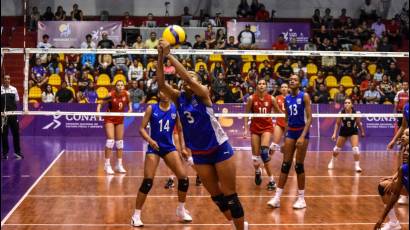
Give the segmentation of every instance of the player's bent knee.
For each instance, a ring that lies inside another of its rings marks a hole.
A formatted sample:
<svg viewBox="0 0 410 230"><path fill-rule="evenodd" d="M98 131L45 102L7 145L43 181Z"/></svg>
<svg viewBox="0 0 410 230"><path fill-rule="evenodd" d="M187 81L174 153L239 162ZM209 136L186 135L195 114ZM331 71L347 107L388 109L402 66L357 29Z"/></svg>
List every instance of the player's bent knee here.
<svg viewBox="0 0 410 230"><path fill-rule="evenodd" d="M291 166L291 162L283 162L281 168L281 172L285 174L289 174Z"/></svg>
<svg viewBox="0 0 410 230"><path fill-rule="evenodd" d="M115 143L117 149L123 149L124 148L124 144L123 140L117 140Z"/></svg>
<svg viewBox="0 0 410 230"><path fill-rule="evenodd" d="M220 195L213 196L211 197L213 201L218 207L221 212L225 212L229 210L229 208L224 195L222 194L218 194Z"/></svg>
<svg viewBox="0 0 410 230"><path fill-rule="evenodd" d="M260 149L260 156L264 164L265 163L266 163L270 161L271 159L270 155L269 154L269 147L265 146L261 146Z"/></svg>
<svg viewBox="0 0 410 230"><path fill-rule="evenodd" d="M114 147L114 141L115 143L114 139L107 139L106 142L106 148L111 149Z"/></svg>
<svg viewBox="0 0 410 230"><path fill-rule="evenodd" d="M261 164L259 163L262 162L262 160L260 156L258 156L252 155L252 160L254 164L255 165Z"/></svg>
<svg viewBox="0 0 410 230"><path fill-rule="evenodd" d="M178 190L182 192L187 192L189 187L189 179L187 178L183 178L185 179L179 179L178 182Z"/></svg>
<svg viewBox="0 0 410 230"><path fill-rule="evenodd" d="M153 185L153 179L151 178L144 178L139 190L140 192L144 194L148 194L151 189Z"/></svg>
<svg viewBox="0 0 410 230"><path fill-rule="evenodd" d="M336 145L333 149L333 152L338 153L343 149L337 146Z"/></svg>
<svg viewBox="0 0 410 230"><path fill-rule="evenodd" d="M240 218L244 216L244 213L243 208L239 199L236 193L226 196L225 197L226 201L232 216L234 219Z"/></svg>
<svg viewBox="0 0 410 230"><path fill-rule="evenodd" d="M299 174L303 174L305 172L304 169L304 164L298 163L296 163L295 168L296 173Z"/></svg>
<svg viewBox="0 0 410 230"><path fill-rule="evenodd" d="M352 147L352 150L354 154L359 155L360 154L360 150L359 147L355 146L357 147Z"/></svg>

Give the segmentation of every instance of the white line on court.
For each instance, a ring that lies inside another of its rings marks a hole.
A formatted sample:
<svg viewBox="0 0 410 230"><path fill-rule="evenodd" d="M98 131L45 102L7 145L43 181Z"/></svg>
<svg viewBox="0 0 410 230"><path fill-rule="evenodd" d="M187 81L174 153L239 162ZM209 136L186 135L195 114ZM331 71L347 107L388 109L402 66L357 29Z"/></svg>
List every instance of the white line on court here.
<svg viewBox="0 0 410 230"><path fill-rule="evenodd" d="M4 224L17 208L23 201L44 176L51 168L63 154L65 151L66 150L62 150L57 156L45 170L37 179L26 192L14 206L9 212L3 219L1 222L1 226L5 225Z"/></svg>
<svg viewBox="0 0 410 230"><path fill-rule="evenodd" d="M112 176L110 175L111 176L104 175L51 175L47 176L44 176L44 178L107 178ZM352 176L304 176L307 178L377 178L388 177L388 175L363 176L359 175L356 175ZM144 176L130 175L122 175L117 177L113 176L111 177L116 178L122 178L126 177L133 178L144 178ZM250 176L240 175L235 177L237 178L254 178L254 176ZM169 178L169 175L164 175L162 176L155 176L155 178ZM290 178L295 178L298 176L287 176ZM196 178L196 176L187 176L190 178ZM264 176L262 177L266 178L269 176ZM278 176L274 177L278 179Z"/></svg>
<svg viewBox="0 0 410 230"><path fill-rule="evenodd" d="M128 195L30 195L27 197L34 198L134 198L138 195L136 194L132 194ZM354 197L352 198L361 197L378 197L380 196L376 194L372 195L355 195L350 194L346 195L305 195L305 198L345 198ZM272 195L240 195L237 197L244 198L270 198L274 196ZM148 198L178 198L178 196L176 195L149 195ZM208 198L211 196L207 195L187 195L188 198ZM280 197L289 198L296 198L299 196L293 195L284 195Z"/></svg>
<svg viewBox="0 0 410 230"><path fill-rule="evenodd" d="M102 153L105 151L102 149L97 149L93 150L66 150L67 153ZM359 152L364 153L383 153L390 152L394 153L399 152L395 150L389 151L391 150L385 150L381 149L383 150L362 150ZM330 153L333 151L330 149L328 150L317 150L319 151L313 150L308 150L308 153L312 154L313 153ZM251 147L231 147L235 150L244 151L251 151ZM122 152L127 153L140 153L145 151L139 150L125 150ZM350 153L353 151L350 151L342 150L341 153Z"/></svg>
<svg viewBox="0 0 410 230"><path fill-rule="evenodd" d="M368 222L358 222L354 223L282 223L284 224L276 223L263 223L255 224L249 223L250 226L302 226L300 227L307 226L336 226L367 225L373 225L376 223ZM5 224L8 226L57 226L55 227L62 226L68 226L91 227L113 227L130 226L130 224L73 224L56 223L52 224ZM179 223L175 223L173 224L144 224L144 226L160 227L161 226L175 226L198 227L222 226L232 226L229 224L211 224L213 223L205 224L199 224L185 223L187 224ZM410 223L400 223L403 225L407 225Z"/></svg>

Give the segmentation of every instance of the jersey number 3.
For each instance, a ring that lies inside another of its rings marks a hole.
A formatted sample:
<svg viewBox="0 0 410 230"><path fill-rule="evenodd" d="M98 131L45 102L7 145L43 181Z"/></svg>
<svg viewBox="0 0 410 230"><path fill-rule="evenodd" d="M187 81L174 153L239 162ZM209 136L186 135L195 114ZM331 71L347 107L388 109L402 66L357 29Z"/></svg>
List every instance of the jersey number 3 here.
<svg viewBox="0 0 410 230"><path fill-rule="evenodd" d="M189 124L193 124L195 120L193 119L195 118L193 118L191 113L187 111L184 111L184 114L187 119L187 120Z"/></svg>

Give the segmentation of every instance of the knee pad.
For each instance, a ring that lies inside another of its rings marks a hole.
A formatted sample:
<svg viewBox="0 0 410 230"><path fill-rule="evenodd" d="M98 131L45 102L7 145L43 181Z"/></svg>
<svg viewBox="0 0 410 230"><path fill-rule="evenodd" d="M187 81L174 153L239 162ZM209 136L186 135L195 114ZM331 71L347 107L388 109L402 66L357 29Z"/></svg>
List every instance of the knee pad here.
<svg viewBox="0 0 410 230"><path fill-rule="evenodd" d="M112 149L114 146L114 140L112 139L107 139L106 142L106 148Z"/></svg>
<svg viewBox="0 0 410 230"><path fill-rule="evenodd" d="M220 195L214 196L211 197L213 201L218 207L221 212L225 212L225 211L229 210L228 204L227 203L225 199L225 196L222 194L218 194Z"/></svg>
<svg viewBox="0 0 410 230"><path fill-rule="evenodd" d="M304 173L304 164L298 163L296 163L295 168L295 170L297 174L301 174Z"/></svg>
<svg viewBox="0 0 410 230"><path fill-rule="evenodd" d="M338 153L343 149L341 148L336 146L333 148L333 152Z"/></svg>
<svg viewBox="0 0 410 230"><path fill-rule="evenodd" d="M384 196L385 194L385 187L380 184L378 186L378 192L380 196Z"/></svg>
<svg viewBox="0 0 410 230"><path fill-rule="evenodd" d="M271 159L270 155L269 154L269 147L265 146L261 146L260 149L260 156L263 162L264 163L268 163Z"/></svg>
<svg viewBox="0 0 410 230"><path fill-rule="evenodd" d="M189 179L187 178L183 178L185 179L179 179L178 182L178 190L182 192L186 192L188 191L189 183Z"/></svg>
<svg viewBox="0 0 410 230"><path fill-rule="evenodd" d="M119 149L123 149L124 147L124 145L123 140L118 140L114 143L116 144L116 148Z"/></svg>
<svg viewBox="0 0 410 230"><path fill-rule="evenodd" d="M352 149L353 153L359 155L360 154L360 150L359 147L352 147Z"/></svg>
<svg viewBox="0 0 410 230"><path fill-rule="evenodd" d="M144 178L139 190L140 192L144 194L148 194L152 187L153 183L153 179L149 178Z"/></svg>
<svg viewBox="0 0 410 230"><path fill-rule="evenodd" d="M236 219L244 216L244 212L240 201L236 193L231 195L225 196L226 201L232 216L232 217Z"/></svg>
<svg viewBox="0 0 410 230"><path fill-rule="evenodd" d="M291 167L291 163L289 162L283 162L281 168L281 172L285 174L289 174L290 169Z"/></svg>

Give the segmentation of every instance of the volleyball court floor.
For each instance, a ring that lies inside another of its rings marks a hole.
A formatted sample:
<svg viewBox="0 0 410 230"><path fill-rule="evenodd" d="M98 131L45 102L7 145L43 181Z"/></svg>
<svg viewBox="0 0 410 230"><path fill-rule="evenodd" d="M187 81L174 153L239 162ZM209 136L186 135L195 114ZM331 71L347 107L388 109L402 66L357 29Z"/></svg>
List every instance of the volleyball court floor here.
<svg viewBox="0 0 410 230"><path fill-rule="evenodd" d="M135 207L135 200L143 175L143 142L140 138L125 139L126 147L124 157L124 165L128 171L126 175L105 176L103 168L104 156L103 152L104 138L89 138L23 137L24 160L18 161L11 157L1 163L2 179L1 187L2 203L1 213L2 221L2 229L9 230L34 229L32 230L83 229L131 229L130 218ZM388 140L384 138L364 138L361 145L363 151L361 165L364 171L360 174L353 172L353 158L351 152L344 152L338 159L335 170L327 171L327 165L334 143L327 139L312 138L305 164L306 174L306 200L308 207L304 210L293 210L292 205L296 197L297 187L295 173L291 173L282 198L280 209L271 209L265 204L275 193L266 190L267 176L261 186L255 186L253 177L254 173L249 150L250 139L231 138L231 143L237 150L235 156L237 164L237 190L245 210L246 218L252 229L371 229L382 211L383 205L377 193L377 184L381 177L392 175L395 162L395 153L383 151ZM189 168L190 184L186 205L193 217L193 222L188 224L178 222L175 215L177 203L176 188L169 190L164 189L164 184L170 172L162 162L158 169L153 187L143 208L142 217L145 224L144 229L182 229L186 230L207 229L231 229L228 223L218 211L203 186L195 186L195 172ZM408 228L409 216L408 205L396 206L396 212L404 230ZM273 156L272 165L276 178L279 173L282 160L281 153Z"/></svg>

